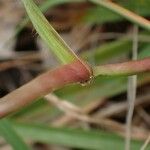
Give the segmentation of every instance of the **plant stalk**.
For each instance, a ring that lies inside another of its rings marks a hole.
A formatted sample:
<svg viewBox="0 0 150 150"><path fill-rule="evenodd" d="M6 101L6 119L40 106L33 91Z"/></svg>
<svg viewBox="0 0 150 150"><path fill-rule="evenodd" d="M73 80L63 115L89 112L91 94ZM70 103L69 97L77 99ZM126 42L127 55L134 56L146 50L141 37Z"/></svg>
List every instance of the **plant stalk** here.
<svg viewBox="0 0 150 150"><path fill-rule="evenodd" d="M76 83L83 83L89 81L92 76L105 75L113 76L124 75L131 75L140 73L145 72L149 72L150 70L150 58L146 58L146 59L135 61L123 62L125 63L112 64L100 66L93 67L93 71L87 64L85 68L85 64L83 65L80 61L76 61L70 64L66 65L64 65L51 71L42 74L28 83L0 99L0 118L1 118L15 112L25 106L26 106L36 100L36 99L41 97L49 93L66 85Z"/></svg>
<svg viewBox="0 0 150 150"><path fill-rule="evenodd" d="M26 106L36 100L36 99L41 97L51 92L68 84L75 83L83 82L83 83L89 80L90 80L91 74L90 67L83 65L80 61L76 61L72 63L67 65L64 65L58 68L51 71L47 71L47 72L42 74L34 79L28 83L19 88L7 95L0 99L0 118L1 118L10 114L20 109L25 106ZM88 70L87 68L88 68L90 69Z"/></svg>
<svg viewBox="0 0 150 150"><path fill-rule="evenodd" d="M111 64L107 64L102 66L97 66L93 67L93 75L96 76L100 75L111 76L126 76L133 75L145 72L149 72L150 70L150 57L147 58L139 60L130 61L122 63Z"/></svg>

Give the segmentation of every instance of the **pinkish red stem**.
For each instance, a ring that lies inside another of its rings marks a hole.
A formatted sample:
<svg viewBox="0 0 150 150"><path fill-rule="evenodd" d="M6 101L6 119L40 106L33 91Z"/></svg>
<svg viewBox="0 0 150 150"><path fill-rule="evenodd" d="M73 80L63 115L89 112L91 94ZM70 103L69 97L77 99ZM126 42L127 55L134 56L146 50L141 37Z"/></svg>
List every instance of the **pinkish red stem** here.
<svg viewBox="0 0 150 150"><path fill-rule="evenodd" d="M33 80L23 86L19 88L7 95L0 99L0 118L1 118L12 113L25 106L29 104L38 98L43 96L51 92L68 84L72 83L83 82L90 79L91 73L88 66L84 64L79 61L76 61L72 63L71 64L65 65L53 70L42 74Z"/></svg>
<svg viewBox="0 0 150 150"><path fill-rule="evenodd" d="M68 84L80 82L81 83L85 82L89 80L91 76L93 71L93 75L95 76L100 75L130 75L139 73L143 72L147 72L150 71L150 58L146 58L146 59L135 61L131 61L123 63L105 65L101 66L93 67L93 68L92 72L90 67L84 63L84 64L80 61L79 60L67 65L64 65L56 69L47 72L42 74L33 80L0 99L0 118L1 118L8 115L29 104L38 98L43 96L51 92Z"/></svg>
<svg viewBox="0 0 150 150"><path fill-rule="evenodd" d="M109 64L100 66L93 67L93 72L94 76L100 75L111 76L115 76L119 75L117 76L124 75L132 75L150 71L150 56L149 58L141 59L143 60L130 61L122 63L113 64Z"/></svg>

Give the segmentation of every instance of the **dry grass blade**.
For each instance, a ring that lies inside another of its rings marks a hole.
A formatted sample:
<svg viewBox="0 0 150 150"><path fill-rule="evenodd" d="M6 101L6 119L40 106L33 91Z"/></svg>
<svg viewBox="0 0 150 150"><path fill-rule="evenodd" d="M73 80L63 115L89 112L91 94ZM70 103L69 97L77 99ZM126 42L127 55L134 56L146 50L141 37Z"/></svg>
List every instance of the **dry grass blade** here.
<svg viewBox="0 0 150 150"><path fill-rule="evenodd" d="M122 136L125 137L124 130L125 132L125 126L121 124L110 119L104 118L98 118L92 117L88 115L78 107L75 105L65 100L63 103L63 100L54 95L53 95L50 94L45 96L46 100L47 100L55 106L57 107L64 112L65 112L66 115L69 116L69 121L72 121L71 118L74 119L84 122L98 125L100 127L109 131L117 133ZM145 130L135 127L133 127L132 134L132 138L136 139L140 139L141 140L146 139L147 135L147 130ZM63 122L61 125L64 125L67 122ZM55 122L53 125L56 126ZM58 125L60 126L60 124Z"/></svg>
<svg viewBox="0 0 150 150"><path fill-rule="evenodd" d="M85 122L97 124L103 128L109 128L111 130L119 131L123 131L124 129L124 127L122 126L120 126L120 124L114 121L107 119L100 119L92 118L84 113L81 109L82 108L80 108L69 102L65 101L62 100L55 96L50 94L50 95L45 96L46 99L51 103L52 103L61 110L65 112L66 114L75 118L81 121L84 121Z"/></svg>
<svg viewBox="0 0 150 150"><path fill-rule="evenodd" d="M150 134L141 148L140 150L145 150L148 145L150 141Z"/></svg>
<svg viewBox="0 0 150 150"><path fill-rule="evenodd" d="M128 79L128 87L127 96L129 108L128 109L126 120L126 133L125 146L125 150L130 150L131 133L132 121L133 114L134 110L136 95L137 80L137 76L135 74L134 76L130 76ZM133 42L132 55L132 59L135 60L137 59L138 43L138 26L135 25L134 27L133 34Z"/></svg>
<svg viewBox="0 0 150 150"><path fill-rule="evenodd" d="M63 115L56 119L52 122L53 125L59 127L65 125L71 125L72 124L77 120L71 116L67 114L66 114L64 115ZM89 103L85 106L81 108L84 114L88 114L93 111L93 110L99 106L103 105L105 103L106 99L102 99L98 101L97 99L95 102L95 100L90 103Z"/></svg>
<svg viewBox="0 0 150 150"><path fill-rule="evenodd" d="M45 99L51 103L56 106L60 109L64 111L69 113L71 112L80 113L84 113L80 110L82 109L80 109L76 106L71 103L67 102L69 101L64 100L60 100L56 95L52 94L49 94L45 96Z"/></svg>

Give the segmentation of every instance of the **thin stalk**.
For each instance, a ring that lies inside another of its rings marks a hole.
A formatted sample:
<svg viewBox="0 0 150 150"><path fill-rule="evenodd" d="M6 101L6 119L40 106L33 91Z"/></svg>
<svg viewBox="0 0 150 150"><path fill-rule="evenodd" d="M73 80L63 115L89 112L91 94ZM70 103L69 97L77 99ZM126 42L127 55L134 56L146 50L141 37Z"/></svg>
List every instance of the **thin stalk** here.
<svg viewBox="0 0 150 150"><path fill-rule="evenodd" d="M104 7L105 8L106 8L124 17L130 21L138 25L143 28L148 29L146 30L150 30L150 21L136 14L131 11L124 8L110 1L106 0L88 0L94 3L98 4Z"/></svg>
<svg viewBox="0 0 150 150"><path fill-rule="evenodd" d="M131 144L131 135L132 121L134 109L135 102L136 96L137 79L137 75L133 75L135 76L129 76L128 79L128 89L127 93L128 107L129 105L126 119L126 131L125 146L125 150L130 150ZM133 41L132 56L132 60L137 60L138 46L138 26L134 25L133 32Z"/></svg>
<svg viewBox="0 0 150 150"><path fill-rule="evenodd" d="M112 64L108 64L100 66L97 66L93 67L93 75L96 76L100 75L107 76L126 76L133 75L145 72L149 72L150 70L150 57L147 58L139 60L135 60L121 63Z"/></svg>

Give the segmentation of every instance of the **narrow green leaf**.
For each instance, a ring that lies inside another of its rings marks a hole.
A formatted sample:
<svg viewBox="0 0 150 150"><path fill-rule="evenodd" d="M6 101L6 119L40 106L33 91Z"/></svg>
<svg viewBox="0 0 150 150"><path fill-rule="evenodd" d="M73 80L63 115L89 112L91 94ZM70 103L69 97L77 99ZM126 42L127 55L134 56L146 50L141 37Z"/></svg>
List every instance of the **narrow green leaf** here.
<svg viewBox="0 0 150 150"><path fill-rule="evenodd" d="M15 150L30 150L28 146L26 145L22 139L16 132L13 128L10 122L8 122L10 121L6 119L2 119L1 121L0 119L0 135L3 136L8 143L11 144L12 148Z"/></svg>
<svg viewBox="0 0 150 150"><path fill-rule="evenodd" d="M119 15L119 14L112 11L111 10L104 7L98 6L96 6L88 9L86 14L83 18L83 22L84 21L91 24L100 24L108 22L122 21L124 18L123 16ZM127 9L129 9L129 10L134 12L139 15L145 16L149 16L150 14L149 7L150 1L148 0L134 0L130 1L118 1L119 4ZM98 15L99 14L101 15Z"/></svg>
<svg viewBox="0 0 150 150"><path fill-rule="evenodd" d="M77 57L72 51L70 48L63 40L55 30L49 23L44 16L40 10L32 0L22 0L22 2L23 2L27 12L36 30L44 41L45 41L50 48L60 61L64 64L71 62L77 59Z"/></svg>
<svg viewBox="0 0 150 150"><path fill-rule="evenodd" d="M122 7L110 1L106 0L89 0L92 2L102 6L103 7L104 7L124 17L130 21L136 24L137 24L143 28L148 29L146 30L150 30L150 21L140 16L135 13L134 14L131 10L130 12L129 10Z"/></svg>
<svg viewBox="0 0 150 150"><path fill-rule="evenodd" d="M119 136L107 132L101 131L92 131L86 130L86 131L79 129L56 128L40 125L32 125L20 123L14 123L14 127L18 133L20 135L26 138L29 138L35 141L38 141L46 143L57 144L67 146L69 147L80 148L95 150L117 150L115 149L123 150L124 148L124 139ZM138 141L132 141L132 150L135 150L140 148L142 143Z"/></svg>

